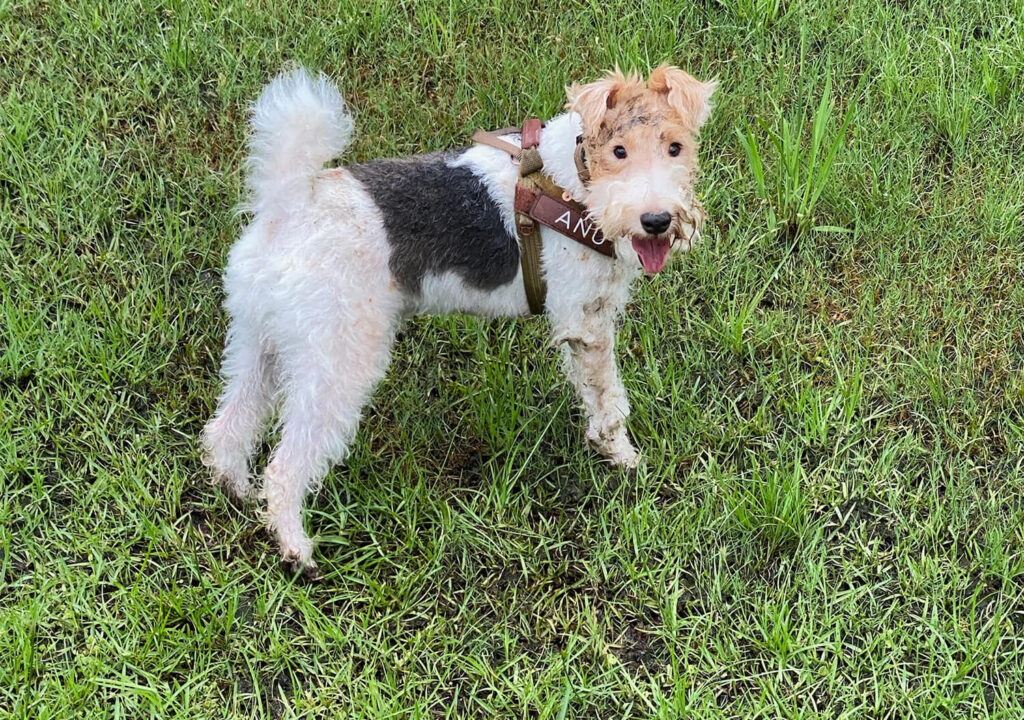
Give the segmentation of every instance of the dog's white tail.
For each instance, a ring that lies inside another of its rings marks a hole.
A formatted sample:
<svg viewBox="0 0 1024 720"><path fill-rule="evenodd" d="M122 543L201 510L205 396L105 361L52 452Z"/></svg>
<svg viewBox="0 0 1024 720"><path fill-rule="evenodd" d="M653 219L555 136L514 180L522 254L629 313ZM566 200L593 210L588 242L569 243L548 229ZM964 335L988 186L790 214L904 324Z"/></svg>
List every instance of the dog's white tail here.
<svg viewBox="0 0 1024 720"><path fill-rule="evenodd" d="M246 164L248 185L251 195L247 208L261 215L272 216L306 202L311 196L313 177L327 161L340 155L350 143L353 131L353 121L338 90L325 75L321 74L315 79L304 69L298 68L281 74L268 84L253 107L248 159Z"/></svg>

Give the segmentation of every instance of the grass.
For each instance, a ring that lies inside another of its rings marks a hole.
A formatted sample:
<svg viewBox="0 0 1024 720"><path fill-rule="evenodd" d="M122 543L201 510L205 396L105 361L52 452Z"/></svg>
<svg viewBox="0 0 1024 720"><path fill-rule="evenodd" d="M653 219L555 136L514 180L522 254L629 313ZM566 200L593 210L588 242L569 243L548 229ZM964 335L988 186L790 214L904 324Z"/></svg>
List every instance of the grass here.
<svg viewBox="0 0 1024 720"><path fill-rule="evenodd" d="M1024 243L1024 4L962 0L699 0L695 2L279 2L0 0L0 716L16 718L170 717L877 718L1020 718L1024 709ZM559 111L563 85L617 63L647 69L666 58L722 85L704 140L702 193L712 221L705 243L668 273L640 286L621 335L620 359L634 408L631 430L647 461L634 478L612 470L582 448L582 423L538 320L486 322L464 317L415 320L402 335L390 377L377 394L348 465L333 472L308 514L326 580L307 587L283 575L255 507L232 508L208 483L197 459L196 435L212 409L223 333L219 272L236 231L246 105L281 65L295 59L336 76L359 117L352 160L443 148L465 141L472 130Z"/></svg>

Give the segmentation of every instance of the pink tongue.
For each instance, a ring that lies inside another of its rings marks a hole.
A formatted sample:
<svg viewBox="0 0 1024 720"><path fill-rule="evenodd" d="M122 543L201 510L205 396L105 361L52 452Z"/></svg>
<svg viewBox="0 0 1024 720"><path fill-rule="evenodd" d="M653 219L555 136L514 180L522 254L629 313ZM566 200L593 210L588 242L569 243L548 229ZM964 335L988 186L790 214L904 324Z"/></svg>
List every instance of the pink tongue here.
<svg viewBox="0 0 1024 720"><path fill-rule="evenodd" d="M654 237L637 235L632 237L632 246L637 253L645 270L650 273L658 273L664 268L670 247L670 240Z"/></svg>

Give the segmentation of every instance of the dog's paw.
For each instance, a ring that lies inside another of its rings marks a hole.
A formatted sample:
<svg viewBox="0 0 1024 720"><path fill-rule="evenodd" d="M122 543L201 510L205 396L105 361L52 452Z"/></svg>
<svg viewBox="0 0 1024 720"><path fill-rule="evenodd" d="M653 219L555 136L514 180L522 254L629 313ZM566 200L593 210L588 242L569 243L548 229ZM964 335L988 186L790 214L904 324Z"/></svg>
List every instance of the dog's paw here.
<svg viewBox="0 0 1024 720"><path fill-rule="evenodd" d="M609 434L602 434L592 427L588 429L586 438L589 445L606 458L614 466L629 470L636 470L641 463L641 457L632 444L624 430L618 428Z"/></svg>
<svg viewBox="0 0 1024 720"><path fill-rule="evenodd" d="M642 457L631 445L627 445L625 448L621 448L607 456L612 465L630 471L634 471L639 467L642 462Z"/></svg>
<svg viewBox="0 0 1024 720"><path fill-rule="evenodd" d="M254 497L254 490L247 474L243 474L219 472L214 472L212 476L214 484L221 488L228 500L235 506L239 506L244 502Z"/></svg>
<svg viewBox="0 0 1024 720"><path fill-rule="evenodd" d="M230 501L234 504L238 504L252 497L253 493L253 487L246 467L227 468L218 463L212 451L206 448L200 457L201 463L210 471L212 483L221 488Z"/></svg>
<svg viewBox="0 0 1024 720"><path fill-rule="evenodd" d="M281 563L283 571L288 575L308 583L319 582L324 577L315 561L309 560L302 562L296 554L290 554L281 558Z"/></svg>

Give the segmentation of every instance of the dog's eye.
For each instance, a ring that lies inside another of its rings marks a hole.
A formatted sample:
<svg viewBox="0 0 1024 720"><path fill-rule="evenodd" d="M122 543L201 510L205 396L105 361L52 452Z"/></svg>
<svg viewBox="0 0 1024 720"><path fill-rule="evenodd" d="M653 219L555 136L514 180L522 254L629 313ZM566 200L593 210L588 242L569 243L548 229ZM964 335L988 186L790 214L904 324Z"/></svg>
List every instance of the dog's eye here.
<svg viewBox="0 0 1024 720"><path fill-rule="evenodd" d="M681 146L678 142L674 142L669 145L668 152L670 156L674 157L678 156L681 151Z"/></svg>
<svg viewBox="0 0 1024 720"><path fill-rule="evenodd" d="M613 152L616 158L621 159L626 159L627 155L626 149L620 145L613 148Z"/></svg>

